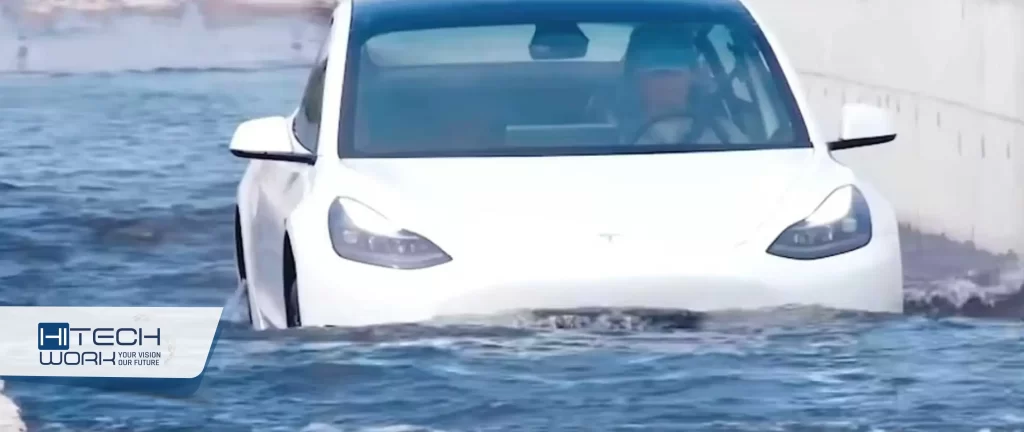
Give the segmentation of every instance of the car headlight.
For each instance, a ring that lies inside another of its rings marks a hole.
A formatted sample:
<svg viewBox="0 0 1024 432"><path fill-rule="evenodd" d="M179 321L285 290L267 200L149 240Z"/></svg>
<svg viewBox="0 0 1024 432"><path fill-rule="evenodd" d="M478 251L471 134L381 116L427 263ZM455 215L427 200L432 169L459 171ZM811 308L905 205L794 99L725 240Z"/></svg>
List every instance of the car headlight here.
<svg viewBox="0 0 1024 432"><path fill-rule="evenodd" d="M429 240L413 232L403 229L372 209L354 200L343 198L339 198L332 203L329 212L329 233L334 250L342 258L366 264L398 269L422 269L451 261L451 257Z"/></svg>
<svg viewBox="0 0 1024 432"><path fill-rule="evenodd" d="M834 256L858 249L868 244L872 236L872 226L868 204L859 190L854 185L846 185L835 190L806 218L786 228L766 251L770 254L791 259L811 260Z"/></svg>

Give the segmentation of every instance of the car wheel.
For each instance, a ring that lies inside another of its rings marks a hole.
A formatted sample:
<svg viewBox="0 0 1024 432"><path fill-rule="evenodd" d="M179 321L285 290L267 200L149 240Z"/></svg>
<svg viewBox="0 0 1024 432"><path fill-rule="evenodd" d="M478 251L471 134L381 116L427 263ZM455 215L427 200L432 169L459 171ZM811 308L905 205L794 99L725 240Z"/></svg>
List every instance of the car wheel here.
<svg viewBox="0 0 1024 432"><path fill-rule="evenodd" d="M236 206L235 215L235 247L236 265L238 281L244 290L244 301L250 325L254 325L252 306L250 299L249 287L247 280L247 271L244 258L244 248L239 212Z"/></svg>
<svg viewBox="0 0 1024 432"><path fill-rule="evenodd" d="M287 327L291 328L296 327L301 327L301 315L299 305L299 288L290 242L286 240L285 244L283 273L285 310Z"/></svg>

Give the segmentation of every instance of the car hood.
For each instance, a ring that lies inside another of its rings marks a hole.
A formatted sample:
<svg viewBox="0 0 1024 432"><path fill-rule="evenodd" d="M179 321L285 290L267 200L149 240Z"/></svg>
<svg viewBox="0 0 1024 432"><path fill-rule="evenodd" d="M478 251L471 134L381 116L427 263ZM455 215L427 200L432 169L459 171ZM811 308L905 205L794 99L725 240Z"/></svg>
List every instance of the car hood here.
<svg viewBox="0 0 1024 432"><path fill-rule="evenodd" d="M777 207L793 183L814 166L812 149L774 150L646 155L490 158L352 159L342 163L373 184L375 192L357 198L410 229L430 238L444 248L479 248L485 243L533 242L537 247L606 239L608 234L624 239L641 239L673 245L731 247L750 237Z"/></svg>

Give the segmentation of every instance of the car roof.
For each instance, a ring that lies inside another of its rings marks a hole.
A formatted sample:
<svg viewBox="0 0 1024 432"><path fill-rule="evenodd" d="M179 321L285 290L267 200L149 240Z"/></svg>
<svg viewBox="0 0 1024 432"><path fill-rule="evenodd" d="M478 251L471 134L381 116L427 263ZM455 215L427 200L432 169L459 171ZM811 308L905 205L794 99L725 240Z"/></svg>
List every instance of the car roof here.
<svg viewBox="0 0 1024 432"><path fill-rule="evenodd" d="M710 16L720 19L753 21L742 0L353 0L352 32L373 34L390 31L420 28L446 27L512 23L549 22L558 18L580 21L601 22L605 21L620 22L662 20L690 20Z"/></svg>

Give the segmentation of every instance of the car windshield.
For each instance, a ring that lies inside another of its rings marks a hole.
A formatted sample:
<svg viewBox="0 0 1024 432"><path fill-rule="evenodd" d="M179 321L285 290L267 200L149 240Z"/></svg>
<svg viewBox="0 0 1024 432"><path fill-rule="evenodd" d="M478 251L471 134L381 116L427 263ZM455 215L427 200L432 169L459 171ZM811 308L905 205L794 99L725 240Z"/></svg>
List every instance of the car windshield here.
<svg viewBox="0 0 1024 432"><path fill-rule="evenodd" d="M811 146L793 96L763 35L752 22L736 20L717 22L703 20L691 23L590 22L547 24L512 24L418 29L378 33L353 45L348 63L358 66L347 77L340 142L342 158L590 155L775 149Z"/></svg>

